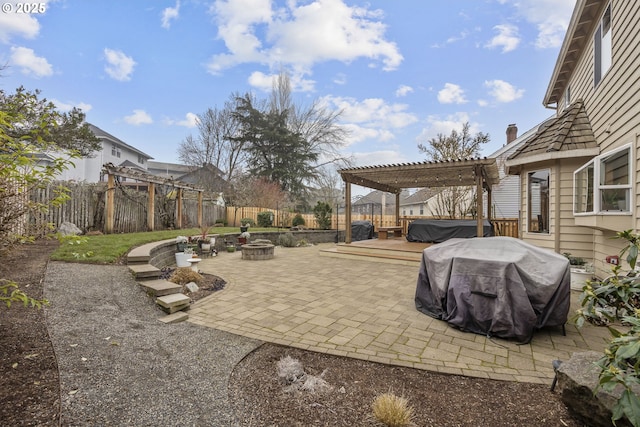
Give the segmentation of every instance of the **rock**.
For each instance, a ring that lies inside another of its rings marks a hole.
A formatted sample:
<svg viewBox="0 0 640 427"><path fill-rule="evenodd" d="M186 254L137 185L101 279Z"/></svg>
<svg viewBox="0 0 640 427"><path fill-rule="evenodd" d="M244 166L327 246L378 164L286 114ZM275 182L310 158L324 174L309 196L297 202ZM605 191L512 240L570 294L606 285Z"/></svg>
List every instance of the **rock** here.
<svg viewBox="0 0 640 427"><path fill-rule="evenodd" d="M561 394L562 400L573 413L588 425L594 427L607 427L612 425L611 419L612 409L622 392L622 387L616 388L613 393L605 392L600 388L595 396L593 391L598 383L599 368L594 363L604 355L602 353L591 351L573 354L570 360L563 362L557 371L557 387ZM624 417L616 422L618 426L631 426Z"/></svg>
<svg viewBox="0 0 640 427"><path fill-rule="evenodd" d="M74 224L70 222L63 222L59 227L57 232L64 236L71 235L80 235L82 234L82 230L81 230Z"/></svg>
<svg viewBox="0 0 640 427"><path fill-rule="evenodd" d="M190 282L185 285L185 286L188 291L192 293L199 291L199 289L198 285L194 282Z"/></svg>

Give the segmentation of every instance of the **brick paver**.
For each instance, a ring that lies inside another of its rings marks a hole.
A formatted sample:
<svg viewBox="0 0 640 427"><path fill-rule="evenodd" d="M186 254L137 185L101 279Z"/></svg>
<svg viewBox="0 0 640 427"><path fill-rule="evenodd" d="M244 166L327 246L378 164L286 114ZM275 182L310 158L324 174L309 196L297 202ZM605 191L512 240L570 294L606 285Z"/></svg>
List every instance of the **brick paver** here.
<svg viewBox="0 0 640 427"><path fill-rule="evenodd" d="M276 247L273 260L259 261L242 260L240 253L222 253L215 257L203 260L199 266L202 271L220 276L228 282L225 289L198 302L191 308L189 321L202 325L261 340L309 350L402 366L485 378L549 384L554 375L550 360L567 360L572 352L589 350L604 351L606 332L589 324L580 329L567 324L565 337L559 327L537 331L531 343L521 345L510 341L462 332L417 311L413 303L419 267L383 263L378 260L372 261L351 260L320 256L320 248L333 246L326 244L311 247L295 248ZM577 299L578 293L572 291L572 299Z"/></svg>

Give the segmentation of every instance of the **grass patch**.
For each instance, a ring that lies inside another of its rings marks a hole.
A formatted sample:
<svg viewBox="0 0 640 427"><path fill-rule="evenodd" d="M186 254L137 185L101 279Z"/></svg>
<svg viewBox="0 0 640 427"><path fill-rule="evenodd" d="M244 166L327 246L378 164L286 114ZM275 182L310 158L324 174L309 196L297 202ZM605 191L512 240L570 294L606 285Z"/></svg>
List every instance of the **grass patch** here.
<svg viewBox="0 0 640 427"><path fill-rule="evenodd" d="M175 238L180 235L187 236L200 236L200 229L196 228L191 229L171 230L117 234L112 234L92 236L81 236L87 241L80 244L61 244L51 256L51 260L103 264L111 264L116 263L133 248L148 243ZM239 227L217 227L211 229L210 234L219 234L221 239L223 234L234 233L239 233ZM276 231L273 229L253 229L250 231Z"/></svg>

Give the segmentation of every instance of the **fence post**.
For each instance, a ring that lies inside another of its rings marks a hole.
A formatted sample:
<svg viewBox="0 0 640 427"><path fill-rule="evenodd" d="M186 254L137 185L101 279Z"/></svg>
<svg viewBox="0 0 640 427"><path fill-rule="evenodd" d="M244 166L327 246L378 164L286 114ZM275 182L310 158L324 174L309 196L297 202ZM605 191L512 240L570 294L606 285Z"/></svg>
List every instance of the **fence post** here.
<svg viewBox="0 0 640 427"><path fill-rule="evenodd" d="M115 211L114 207L115 193L115 176L112 174L108 174L107 188L106 197L106 215L105 232L108 234L113 233L114 225L114 217Z"/></svg>
<svg viewBox="0 0 640 427"><path fill-rule="evenodd" d="M149 181L148 186L148 196L147 219L147 227L148 231L154 231L155 219L155 184Z"/></svg>

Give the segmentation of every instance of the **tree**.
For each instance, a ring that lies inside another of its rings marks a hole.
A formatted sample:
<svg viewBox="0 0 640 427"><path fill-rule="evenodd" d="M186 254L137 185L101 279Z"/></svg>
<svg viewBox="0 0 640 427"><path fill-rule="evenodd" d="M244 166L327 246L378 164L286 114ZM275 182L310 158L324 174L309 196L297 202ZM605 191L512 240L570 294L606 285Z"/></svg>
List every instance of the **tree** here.
<svg viewBox="0 0 640 427"><path fill-rule="evenodd" d="M101 148L100 140L93 134L85 120L85 115L80 109L74 108L69 112L61 112L56 109L55 105L44 98L39 99L40 91L31 92L20 86L14 94L9 95L0 90L0 110L6 114L6 118L13 126L3 126L3 130L7 136L15 141L27 141L34 152L75 152L80 156L90 156Z"/></svg>
<svg viewBox="0 0 640 427"><path fill-rule="evenodd" d="M288 192L297 197L304 196L306 182L312 179L315 175L313 166L319 157L319 153L299 134L293 132L287 128L287 119L288 111L262 111L255 106L252 98L249 94L237 99L237 107L234 116L240 124L240 130L236 139L243 142L247 155L247 170L251 175L265 177L271 182L278 183L283 191Z"/></svg>
<svg viewBox="0 0 640 427"><path fill-rule="evenodd" d="M236 94L226 103L222 109L210 108L202 114L198 115L197 122L198 133L195 137L191 135L187 136L178 149L178 157L183 163L196 167L200 167L207 164L213 165L223 172L222 178L229 182L236 176L238 167L242 165L245 157L244 146L244 141L232 138L238 132L238 123L233 116L235 109L235 99L240 96Z"/></svg>
<svg viewBox="0 0 640 427"><path fill-rule="evenodd" d="M317 222L320 229L329 229L331 226L331 220L332 208L328 203L319 201L313 209L313 212Z"/></svg>
<svg viewBox="0 0 640 427"><path fill-rule="evenodd" d="M39 92L29 92L20 87L13 96L0 92L0 255L22 241L34 240L33 230L27 229L26 218L30 212L43 210L62 204L69 198L66 187L59 186L48 199L36 203L29 198L30 193L38 188L43 188L55 180L58 174L72 165L73 159L89 154L95 149L97 140L89 130L82 113L75 109L70 113L62 113L56 110L54 105L38 98ZM21 290L16 283L2 279L0 283L0 301L10 307L13 301L38 308L47 303L46 300L37 300L30 297ZM52 158L48 163L42 164L38 155L42 153L50 154Z"/></svg>
<svg viewBox="0 0 640 427"><path fill-rule="evenodd" d="M436 137L429 140L427 145L419 143L418 150L427 155L427 160L434 161L446 161L479 157L481 145L490 141L490 136L479 131L474 137L470 133L470 124L466 121L462 127L462 132L452 130L449 136L439 133ZM475 196L475 187L448 187L436 196L436 207L433 216L451 218L463 218L468 215L475 216L473 200Z"/></svg>

